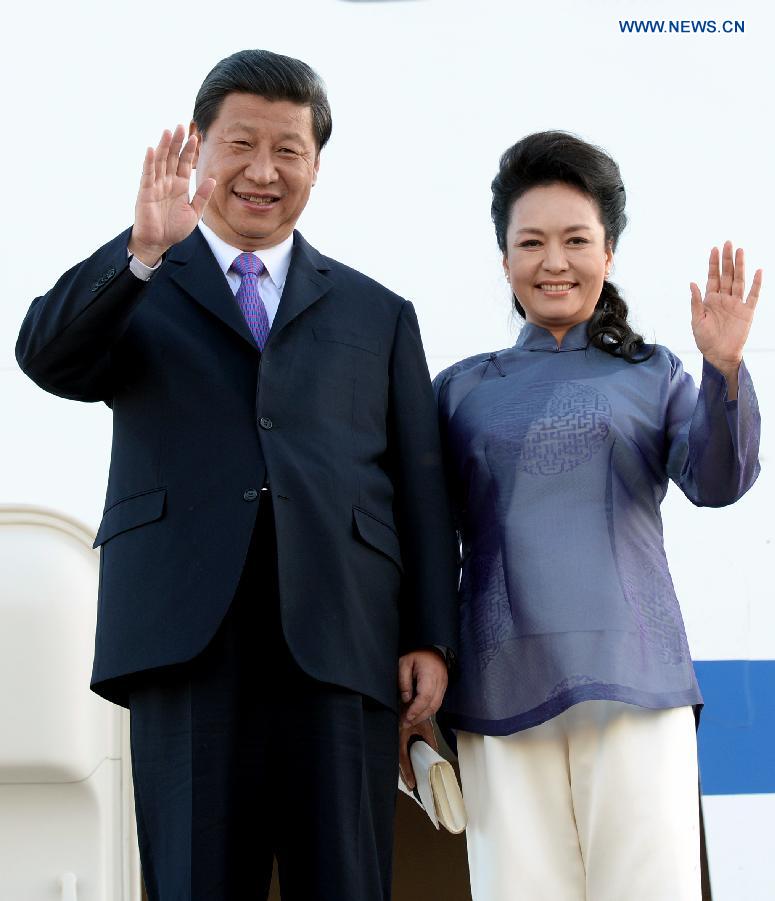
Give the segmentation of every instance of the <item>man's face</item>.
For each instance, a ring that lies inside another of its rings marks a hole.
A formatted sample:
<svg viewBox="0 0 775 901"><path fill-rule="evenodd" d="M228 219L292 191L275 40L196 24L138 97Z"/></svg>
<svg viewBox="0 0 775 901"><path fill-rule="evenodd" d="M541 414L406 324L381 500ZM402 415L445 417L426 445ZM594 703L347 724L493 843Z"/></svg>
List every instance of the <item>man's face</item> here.
<svg viewBox="0 0 775 901"><path fill-rule="evenodd" d="M288 101L270 101L261 96L245 93L231 93L224 98L217 116L200 142L195 162L197 185L207 176L216 179L216 188L204 212L203 221L224 241L244 251L253 251L276 245L289 236L306 204L317 177L319 157L313 132L311 108ZM191 133L199 133L192 122Z"/></svg>

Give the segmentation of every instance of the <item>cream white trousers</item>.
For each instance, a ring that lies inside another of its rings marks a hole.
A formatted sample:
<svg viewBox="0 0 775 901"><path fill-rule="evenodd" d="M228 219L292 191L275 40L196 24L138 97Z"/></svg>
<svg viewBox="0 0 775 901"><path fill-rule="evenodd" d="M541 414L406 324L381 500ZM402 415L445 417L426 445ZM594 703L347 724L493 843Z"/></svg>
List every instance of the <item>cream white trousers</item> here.
<svg viewBox="0 0 775 901"><path fill-rule="evenodd" d="M701 897L697 757L694 718L691 707L651 710L612 701L582 702L542 725L502 738L459 732L457 738L463 792L468 815L467 841L473 901L698 901Z"/></svg>

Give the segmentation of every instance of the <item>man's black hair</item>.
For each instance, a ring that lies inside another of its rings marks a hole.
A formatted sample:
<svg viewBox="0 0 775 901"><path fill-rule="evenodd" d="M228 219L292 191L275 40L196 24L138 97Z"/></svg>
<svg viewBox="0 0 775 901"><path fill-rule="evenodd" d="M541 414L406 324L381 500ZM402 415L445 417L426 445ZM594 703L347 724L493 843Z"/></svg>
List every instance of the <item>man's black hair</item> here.
<svg viewBox="0 0 775 901"><path fill-rule="evenodd" d="M204 135L217 117L223 100L230 93L247 93L261 96L271 101L287 100L311 108L314 135L319 152L326 143L332 132L332 118L324 83L312 68L300 60L261 49L240 50L217 63L203 81L195 100L193 119L199 131Z"/></svg>

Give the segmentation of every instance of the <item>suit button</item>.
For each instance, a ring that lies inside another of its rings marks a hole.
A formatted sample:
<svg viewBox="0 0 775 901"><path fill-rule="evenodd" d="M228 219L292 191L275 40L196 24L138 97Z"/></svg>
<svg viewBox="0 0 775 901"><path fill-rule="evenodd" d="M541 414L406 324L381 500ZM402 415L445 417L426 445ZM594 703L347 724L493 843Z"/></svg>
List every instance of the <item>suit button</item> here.
<svg viewBox="0 0 775 901"><path fill-rule="evenodd" d="M243 499L246 501L254 501L258 496L258 491L254 489L249 489L243 492Z"/></svg>
<svg viewBox="0 0 775 901"><path fill-rule="evenodd" d="M266 417L261 417L259 421L261 427L267 430L273 429L273 423L271 419Z"/></svg>

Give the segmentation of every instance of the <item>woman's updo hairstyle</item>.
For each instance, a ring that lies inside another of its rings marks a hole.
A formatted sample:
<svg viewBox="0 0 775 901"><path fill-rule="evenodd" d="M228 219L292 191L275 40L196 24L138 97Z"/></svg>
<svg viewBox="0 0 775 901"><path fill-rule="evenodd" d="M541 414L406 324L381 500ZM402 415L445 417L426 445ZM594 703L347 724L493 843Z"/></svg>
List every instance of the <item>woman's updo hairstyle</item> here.
<svg viewBox="0 0 775 901"><path fill-rule="evenodd" d="M535 187L561 183L577 188L593 200L597 206L604 229L606 241L614 251L627 222L625 211L626 194L617 163L602 150L566 132L550 131L529 135L510 147L501 157L499 171L492 183L492 200L491 213L500 250L507 254L506 235L514 203L525 193ZM633 363L642 362L653 354L653 348L647 349L642 337L633 331L627 321L628 307L613 283L605 280L587 331L589 342L592 346ZM524 319L525 311L514 296L514 309Z"/></svg>

